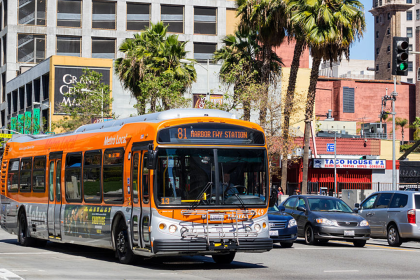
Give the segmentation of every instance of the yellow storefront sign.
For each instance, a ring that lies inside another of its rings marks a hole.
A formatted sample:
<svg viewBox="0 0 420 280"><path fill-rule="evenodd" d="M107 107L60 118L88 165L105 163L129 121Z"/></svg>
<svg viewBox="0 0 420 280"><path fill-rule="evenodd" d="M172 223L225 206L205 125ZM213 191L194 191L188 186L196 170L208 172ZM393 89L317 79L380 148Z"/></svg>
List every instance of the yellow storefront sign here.
<svg viewBox="0 0 420 280"><path fill-rule="evenodd" d="M12 138L12 134L0 134L0 138Z"/></svg>

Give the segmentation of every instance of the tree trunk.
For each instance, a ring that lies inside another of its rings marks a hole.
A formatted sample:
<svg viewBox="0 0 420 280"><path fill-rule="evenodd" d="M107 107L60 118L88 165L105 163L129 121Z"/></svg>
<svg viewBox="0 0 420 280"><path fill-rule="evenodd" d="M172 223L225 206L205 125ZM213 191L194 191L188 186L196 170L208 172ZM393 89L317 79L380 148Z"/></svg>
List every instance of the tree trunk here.
<svg viewBox="0 0 420 280"><path fill-rule="evenodd" d="M284 118L282 130L283 131L282 160L281 166L282 170L281 175L281 186L284 192L286 192L287 184L287 158L289 151L289 137L290 117L293 106L294 95L297 77L300 61L300 57L302 53L304 45L304 40L298 40L295 45L294 54L291 66L289 81L285 102L284 107Z"/></svg>
<svg viewBox="0 0 420 280"><path fill-rule="evenodd" d="M243 101L244 118L245 121L250 121L250 106L251 106L249 101Z"/></svg>
<svg viewBox="0 0 420 280"><path fill-rule="evenodd" d="M404 127L402 127L402 145L404 145Z"/></svg>
<svg viewBox="0 0 420 280"><path fill-rule="evenodd" d="M315 100L316 91L316 87L318 79L319 73L319 67L321 62L321 58L314 58L311 72L309 89L308 90L307 100L305 114L305 121L304 144L303 168L302 185L302 194L306 194L307 192L308 169L309 157L310 137L311 131L310 126L312 119Z"/></svg>
<svg viewBox="0 0 420 280"><path fill-rule="evenodd" d="M260 114L259 119L261 127L265 130L265 126L267 113L267 108L268 90L270 75L270 63L271 55L272 49L271 51L271 46L264 45L263 54L262 76L261 79L262 80L263 90L261 98L260 110Z"/></svg>

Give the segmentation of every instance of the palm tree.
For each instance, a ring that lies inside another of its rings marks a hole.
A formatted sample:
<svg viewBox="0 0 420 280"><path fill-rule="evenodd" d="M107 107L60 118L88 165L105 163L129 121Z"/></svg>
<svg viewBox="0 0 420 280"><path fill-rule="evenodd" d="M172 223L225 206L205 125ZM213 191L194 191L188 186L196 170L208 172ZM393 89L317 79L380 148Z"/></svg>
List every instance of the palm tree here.
<svg viewBox="0 0 420 280"><path fill-rule="evenodd" d="M402 144L404 144L404 128L407 127L408 121L407 119L398 117L396 119L396 125L401 127L402 139Z"/></svg>
<svg viewBox="0 0 420 280"><path fill-rule="evenodd" d="M240 25L245 29L255 30L257 35L258 42L261 43L262 52L259 58L262 60L261 75L261 84L264 85L264 89L260 98L261 102L259 119L262 127L265 128L266 117L267 113L267 104L269 84L273 81L273 76L271 70L271 60L273 52L273 47L279 46L284 40L286 32L285 27L287 22L287 18L285 15L285 5L283 1L263 0L237 0L238 10L237 14L241 19Z"/></svg>
<svg viewBox="0 0 420 280"><path fill-rule="evenodd" d="M310 78L305 115L304 153L303 166L302 193L307 193L307 187L310 129L313 113L318 76L319 66L322 60L337 61L344 55L349 59L349 46L356 40L362 37L365 26L365 22L363 10L363 6L358 0L315 0L305 2L304 12L300 13L296 16L302 24L311 52L313 59L313 63Z"/></svg>
<svg viewBox="0 0 420 280"><path fill-rule="evenodd" d="M150 28L140 34L135 34L133 38L125 39L118 50L125 55L115 61L115 71L118 75L124 88L131 91L132 95L137 99L140 104L138 107L140 114L145 114L146 104L149 101L153 113L156 109L156 103L159 98L161 99L164 109L170 109L171 98L175 98L182 95L185 90L196 80L196 74L193 64L181 64L180 60L185 58L186 54L185 47L186 42L178 42L178 35L173 35L167 36L167 27L161 21L155 24L151 24ZM139 83L147 80L151 77L161 78L161 83L165 84L165 77L169 80L174 79L181 82L184 86L182 92L176 92L169 95L162 96L159 92L143 90Z"/></svg>

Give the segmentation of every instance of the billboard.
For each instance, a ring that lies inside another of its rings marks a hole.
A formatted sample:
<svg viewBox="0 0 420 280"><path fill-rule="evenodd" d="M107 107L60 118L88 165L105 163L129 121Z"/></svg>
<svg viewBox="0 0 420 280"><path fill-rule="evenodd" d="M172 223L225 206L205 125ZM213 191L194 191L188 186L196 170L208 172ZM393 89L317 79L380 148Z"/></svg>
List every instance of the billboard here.
<svg viewBox="0 0 420 280"><path fill-rule="evenodd" d="M90 68L88 69L93 70L102 74L102 83L110 86L110 74L111 68L86 67L80 66L75 67L69 66L55 66L54 97L54 114L64 114L63 107L64 104L69 105L73 104L74 99L70 97L65 97L64 93L65 94L69 92L75 83L79 82L80 78L83 74L83 69Z"/></svg>
<svg viewBox="0 0 420 280"><path fill-rule="evenodd" d="M197 108L204 109L205 107L205 103L207 99L206 95L204 94L193 94L193 108ZM210 94L210 102L211 102L215 105L219 104L220 105L224 104L223 103L223 95L216 95L212 94L211 96Z"/></svg>
<svg viewBox="0 0 420 280"><path fill-rule="evenodd" d="M382 159L344 159L336 158L336 168L357 169L386 169L386 160ZM322 158L318 159L313 159L313 168L334 168L334 159L326 158Z"/></svg>

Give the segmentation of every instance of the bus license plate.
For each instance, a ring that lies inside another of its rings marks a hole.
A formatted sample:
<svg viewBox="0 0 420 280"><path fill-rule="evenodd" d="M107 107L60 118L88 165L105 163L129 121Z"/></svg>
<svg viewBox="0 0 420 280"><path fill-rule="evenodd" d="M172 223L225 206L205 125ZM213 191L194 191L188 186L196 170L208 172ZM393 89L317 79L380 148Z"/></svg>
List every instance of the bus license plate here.
<svg viewBox="0 0 420 280"><path fill-rule="evenodd" d="M344 232L344 236L355 236L354 230L345 230Z"/></svg>
<svg viewBox="0 0 420 280"><path fill-rule="evenodd" d="M210 214L210 221L224 221L224 214Z"/></svg>
<svg viewBox="0 0 420 280"><path fill-rule="evenodd" d="M278 231L276 230L270 230L269 232L270 236L278 236Z"/></svg>

